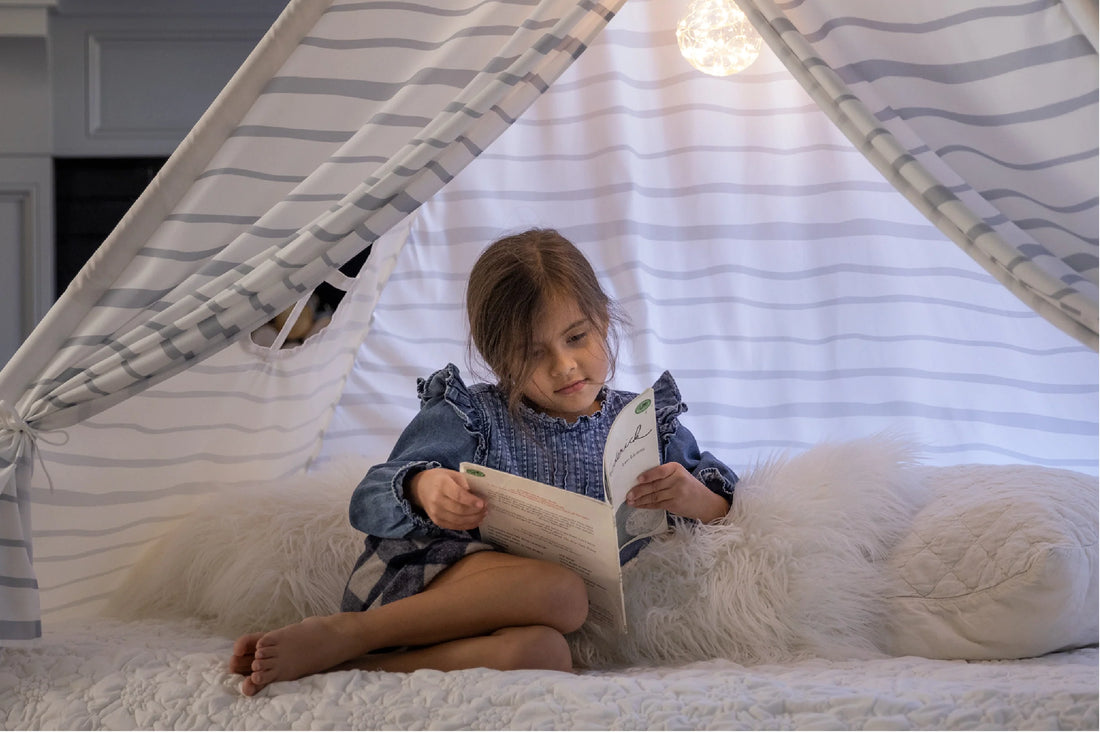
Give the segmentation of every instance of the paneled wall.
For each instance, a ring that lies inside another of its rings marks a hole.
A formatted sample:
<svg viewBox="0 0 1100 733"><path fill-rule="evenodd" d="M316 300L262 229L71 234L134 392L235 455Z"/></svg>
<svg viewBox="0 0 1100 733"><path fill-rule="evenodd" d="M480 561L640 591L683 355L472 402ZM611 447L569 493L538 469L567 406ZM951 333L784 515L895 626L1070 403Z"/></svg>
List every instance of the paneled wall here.
<svg viewBox="0 0 1100 733"><path fill-rule="evenodd" d="M172 152L281 11L287 0L0 0L0 241L0 365L6 362L56 297L55 204L55 159L163 158Z"/></svg>

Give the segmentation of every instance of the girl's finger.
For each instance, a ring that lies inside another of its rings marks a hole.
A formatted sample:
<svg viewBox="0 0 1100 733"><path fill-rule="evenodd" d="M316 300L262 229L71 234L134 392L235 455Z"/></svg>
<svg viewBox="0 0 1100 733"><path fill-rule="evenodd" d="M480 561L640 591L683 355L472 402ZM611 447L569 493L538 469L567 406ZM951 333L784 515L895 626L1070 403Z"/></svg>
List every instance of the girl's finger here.
<svg viewBox="0 0 1100 733"><path fill-rule="evenodd" d="M677 464L673 463L667 463L648 470L639 475L636 480L636 483L641 484L652 483L666 479L674 473Z"/></svg>

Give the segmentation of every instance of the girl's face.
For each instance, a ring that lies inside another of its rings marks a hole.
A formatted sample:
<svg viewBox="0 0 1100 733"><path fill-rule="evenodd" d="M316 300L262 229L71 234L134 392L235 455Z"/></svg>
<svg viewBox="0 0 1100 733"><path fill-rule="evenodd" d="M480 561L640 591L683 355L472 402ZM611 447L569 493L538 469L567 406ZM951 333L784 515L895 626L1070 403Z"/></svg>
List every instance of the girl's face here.
<svg viewBox="0 0 1100 733"><path fill-rule="evenodd" d="M523 395L535 408L548 415L574 421L580 416L597 412L600 408L597 396L608 376L609 364L605 346L606 328L593 323L584 316L574 300L563 298L556 298L548 302L533 328L532 374L520 388Z"/></svg>

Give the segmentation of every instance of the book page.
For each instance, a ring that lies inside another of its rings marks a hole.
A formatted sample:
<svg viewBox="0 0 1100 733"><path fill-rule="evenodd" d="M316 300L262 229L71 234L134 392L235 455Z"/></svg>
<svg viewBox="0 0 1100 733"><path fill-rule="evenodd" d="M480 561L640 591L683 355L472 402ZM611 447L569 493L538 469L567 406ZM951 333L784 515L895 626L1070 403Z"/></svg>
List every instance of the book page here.
<svg viewBox="0 0 1100 733"><path fill-rule="evenodd" d="M652 388L648 388L623 408L610 429L604 451L604 481L608 500L614 512L620 550L638 539L662 532L667 529L667 515L664 510L632 508L624 503L626 495L635 484L640 473L660 465L660 454L657 437L656 412Z"/></svg>
<svg viewBox="0 0 1100 733"><path fill-rule="evenodd" d="M623 633L626 623L619 556L610 505L596 499L528 479L474 464L463 463L460 467L474 493L487 501L489 512L479 528L482 539L511 554L551 561L573 570L584 580L588 588L590 620Z"/></svg>

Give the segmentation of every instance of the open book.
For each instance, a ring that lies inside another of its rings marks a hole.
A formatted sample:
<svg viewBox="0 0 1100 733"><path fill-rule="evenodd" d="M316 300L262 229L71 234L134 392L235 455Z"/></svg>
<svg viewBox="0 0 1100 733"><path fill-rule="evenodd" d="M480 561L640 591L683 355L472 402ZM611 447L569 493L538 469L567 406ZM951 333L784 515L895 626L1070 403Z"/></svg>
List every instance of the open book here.
<svg viewBox="0 0 1100 733"><path fill-rule="evenodd" d="M490 511L480 527L481 538L511 554L554 561L577 572L587 583L590 606L589 620L623 634L627 630L620 555L630 544L668 529L665 510L635 509L623 502L641 473L660 464L653 390L649 388L624 407L610 429L603 455L604 500L593 498L475 464L463 463L459 469L465 474L472 491L486 500Z"/></svg>

